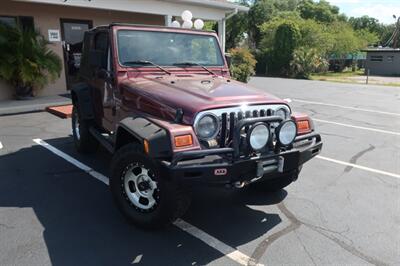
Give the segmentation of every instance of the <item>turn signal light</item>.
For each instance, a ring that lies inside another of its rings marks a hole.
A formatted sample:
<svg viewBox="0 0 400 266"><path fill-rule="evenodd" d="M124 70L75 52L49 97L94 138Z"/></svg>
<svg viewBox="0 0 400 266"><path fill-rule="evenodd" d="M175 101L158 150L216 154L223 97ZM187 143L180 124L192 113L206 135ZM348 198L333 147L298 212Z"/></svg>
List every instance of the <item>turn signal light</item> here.
<svg viewBox="0 0 400 266"><path fill-rule="evenodd" d="M182 147L189 146L193 145L193 140L192 135L188 134L188 135L175 136L174 141L175 139L175 146L178 147Z"/></svg>
<svg viewBox="0 0 400 266"><path fill-rule="evenodd" d="M149 142L146 140L145 139L143 144L144 146L144 150L146 154L149 154Z"/></svg>
<svg viewBox="0 0 400 266"><path fill-rule="evenodd" d="M307 133L311 131L310 124L308 120L299 120L301 121L296 121L298 130L299 135L300 134Z"/></svg>

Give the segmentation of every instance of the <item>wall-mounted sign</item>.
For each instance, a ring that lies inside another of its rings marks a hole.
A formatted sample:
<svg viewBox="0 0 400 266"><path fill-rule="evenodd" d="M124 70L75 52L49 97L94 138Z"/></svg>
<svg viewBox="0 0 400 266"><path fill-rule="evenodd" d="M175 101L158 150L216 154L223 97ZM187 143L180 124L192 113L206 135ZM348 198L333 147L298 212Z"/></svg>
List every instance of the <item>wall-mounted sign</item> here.
<svg viewBox="0 0 400 266"><path fill-rule="evenodd" d="M61 41L60 30L49 29L48 32L48 40L51 42L57 42Z"/></svg>

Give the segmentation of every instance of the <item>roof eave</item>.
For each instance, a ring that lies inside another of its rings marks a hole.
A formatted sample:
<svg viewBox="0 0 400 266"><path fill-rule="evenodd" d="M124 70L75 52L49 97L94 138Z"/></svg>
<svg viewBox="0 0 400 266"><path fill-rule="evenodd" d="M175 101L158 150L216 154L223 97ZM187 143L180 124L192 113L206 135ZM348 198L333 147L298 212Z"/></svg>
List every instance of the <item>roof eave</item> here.
<svg viewBox="0 0 400 266"><path fill-rule="evenodd" d="M240 12L248 12L250 8L245 6L239 5L233 3L227 2L214 1L206 0L168 0L166 1L173 2L177 2L182 3L182 2L194 5L202 6L207 7L211 7L228 11L231 11L236 9Z"/></svg>

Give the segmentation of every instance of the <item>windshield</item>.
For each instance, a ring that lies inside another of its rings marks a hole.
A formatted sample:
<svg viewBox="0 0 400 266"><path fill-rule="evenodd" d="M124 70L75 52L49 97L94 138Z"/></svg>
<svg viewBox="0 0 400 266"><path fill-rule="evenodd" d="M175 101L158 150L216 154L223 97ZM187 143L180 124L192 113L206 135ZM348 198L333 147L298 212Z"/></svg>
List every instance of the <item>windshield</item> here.
<svg viewBox="0 0 400 266"><path fill-rule="evenodd" d="M192 63L192 66L198 65L205 66L223 66L224 63L220 48L216 38L214 36L172 32L158 32L130 30L118 30L118 51L120 63L125 66L139 66L128 62L148 61L161 66L173 66L183 62L188 63Z"/></svg>

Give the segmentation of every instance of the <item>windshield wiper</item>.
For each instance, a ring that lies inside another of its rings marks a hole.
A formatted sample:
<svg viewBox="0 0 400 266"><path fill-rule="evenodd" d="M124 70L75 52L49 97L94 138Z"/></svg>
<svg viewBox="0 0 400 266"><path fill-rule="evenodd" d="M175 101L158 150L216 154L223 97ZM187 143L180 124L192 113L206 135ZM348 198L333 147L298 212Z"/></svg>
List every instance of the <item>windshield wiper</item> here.
<svg viewBox="0 0 400 266"><path fill-rule="evenodd" d="M199 66L211 74L215 76L218 76L215 73L206 67L200 64L193 62L178 62L180 63L175 63L172 65L177 66Z"/></svg>
<svg viewBox="0 0 400 266"><path fill-rule="evenodd" d="M164 68L150 61L144 60L138 60L136 61L129 61L123 62L123 65L151 65L156 67L163 71L169 75L173 74Z"/></svg>

